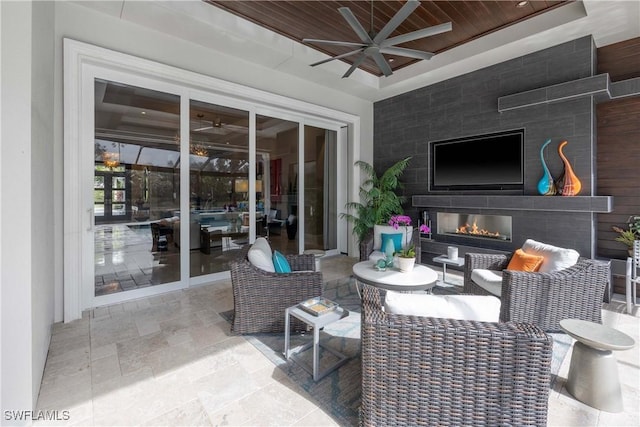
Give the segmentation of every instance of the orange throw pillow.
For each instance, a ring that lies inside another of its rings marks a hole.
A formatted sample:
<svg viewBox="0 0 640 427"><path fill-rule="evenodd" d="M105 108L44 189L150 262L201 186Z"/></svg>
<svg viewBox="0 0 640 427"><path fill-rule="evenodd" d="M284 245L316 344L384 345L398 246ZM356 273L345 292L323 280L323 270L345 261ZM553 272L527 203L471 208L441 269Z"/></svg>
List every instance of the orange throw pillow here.
<svg viewBox="0 0 640 427"><path fill-rule="evenodd" d="M522 249L517 249L514 254L509 263L507 267L507 270L523 271L528 272L537 272L539 269L544 259L544 256L533 255L525 253Z"/></svg>

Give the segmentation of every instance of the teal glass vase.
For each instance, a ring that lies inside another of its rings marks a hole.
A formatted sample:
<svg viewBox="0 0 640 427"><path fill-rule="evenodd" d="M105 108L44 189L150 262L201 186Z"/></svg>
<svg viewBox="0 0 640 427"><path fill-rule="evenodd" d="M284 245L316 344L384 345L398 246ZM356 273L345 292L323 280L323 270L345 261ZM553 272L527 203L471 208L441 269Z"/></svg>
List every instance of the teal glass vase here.
<svg viewBox="0 0 640 427"><path fill-rule="evenodd" d="M395 247L394 243L392 239L388 239L385 244L384 251L386 259L387 267L392 267L393 265L393 258L395 251Z"/></svg>

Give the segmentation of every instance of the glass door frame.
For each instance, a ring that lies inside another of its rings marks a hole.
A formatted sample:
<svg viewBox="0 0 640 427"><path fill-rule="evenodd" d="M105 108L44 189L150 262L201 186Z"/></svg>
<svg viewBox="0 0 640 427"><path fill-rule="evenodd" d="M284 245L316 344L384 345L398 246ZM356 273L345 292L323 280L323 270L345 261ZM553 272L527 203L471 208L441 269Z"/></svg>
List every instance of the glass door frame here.
<svg viewBox="0 0 640 427"><path fill-rule="evenodd" d="M214 100L217 104L246 109L250 112L250 158L255 166L256 156L256 113L299 122L299 141L304 141L304 124L338 131L338 142L344 149L346 163L346 138L341 138L340 128L348 127L350 139L358 142L360 133L360 118L355 115L237 84L145 59L65 38L63 42L64 68L64 201L64 251L63 255L64 287L62 291L64 322L82 318L82 310L149 295L187 288L192 285L216 280L213 275L203 276L201 280L189 281L188 253L181 251L181 281L95 298L93 289L94 251L85 250L93 247L93 229L95 225L93 210L93 192L94 154L93 145L86 142L94 140L94 82L96 78L120 82L180 96L180 138L181 142L180 203L180 220L187 224L189 220L189 105L191 99ZM250 204L255 207L255 168L250 168ZM343 199L355 193L348 188L346 179L342 182L338 181ZM347 252L347 234L343 233L344 243L339 245L339 252ZM188 247L188 233L181 233L181 247ZM353 145L348 154L354 158L360 154L357 146ZM339 219L339 227L347 228L345 220ZM250 233L250 241L255 240L255 227ZM304 250L304 240L299 241L299 252ZM299 151L299 160L304 160L304 149ZM346 174L346 166L338 168ZM200 94L207 94L205 99Z"/></svg>
<svg viewBox="0 0 640 427"><path fill-rule="evenodd" d="M181 233L180 252L180 281L165 283L106 295L96 296L94 287L95 265L94 261L95 245L94 239L95 221L93 205L93 184L91 184L91 195L88 194L87 183L92 182L95 172L93 146L89 141L93 142L95 138L95 118L94 113L95 91L94 87L96 79L105 80L180 96L180 133L181 141L188 140L188 98L186 118L187 124L186 133L184 127L185 109L184 101L188 92L181 86L129 72L91 65L87 67L82 76L82 82L84 95L80 115L85 124L82 130L80 149L81 176L78 181L83 195L81 204L90 218L90 223L83 234L82 252L87 255L82 257L82 275L81 302L83 309L113 304L129 300L187 288L189 283L185 278L185 270L188 270L188 257L185 265L185 249L189 238L188 233ZM188 223L188 180L186 192L184 188L183 168L188 167L188 144L180 143L180 220L183 224ZM185 205L187 210L185 215Z"/></svg>
<svg viewBox="0 0 640 427"><path fill-rule="evenodd" d="M255 157L256 147L256 133L255 108L254 104L225 95L192 89L188 91L187 108L189 112L190 101L194 101L247 111L249 114L249 125L248 130L249 144L248 148L249 164L249 242L254 242L256 237L255 180L256 176L255 173L256 161ZM229 271L222 272L190 277L189 269L187 268L185 281L186 279L190 286L200 285L210 283L214 281L230 278ZM186 166L181 169L181 184L185 184L184 191L189 195L189 178L190 168L188 160ZM183 141L187 140L187 159L189 149L188 144L190 140L188 130L187 137ZM189 264L189 253L184 254L188 266ZM188 112L186 125L189 130ZM189 211L187 198L187 216Z"/></svg>
<svg viewBox="0 0 640 427"><path fill-rule="evenodd" d="M337 184L336 194L338 210L340 210L347 204L347 193L348 189L347 182L348 161L347 138L346 133L342 132L343 127L333 122L324 121L319 119L305 117L303 123L303 127L310 126L336 132L337 157L336 186ZM346 221L341 219L338 213L337 223L337 228L338 236L336 249L326 250L326 255L337 255L341 253L347 253L347 240L339 236L346 236L347 230ZM301 244L300 254L304 251L304 240ZM299 188L303 188L304 181L302 181ZM304 130L303 128L302 141L304 141ZM303 217L302 221L304 221L304 208L302 213Z"/></svg>

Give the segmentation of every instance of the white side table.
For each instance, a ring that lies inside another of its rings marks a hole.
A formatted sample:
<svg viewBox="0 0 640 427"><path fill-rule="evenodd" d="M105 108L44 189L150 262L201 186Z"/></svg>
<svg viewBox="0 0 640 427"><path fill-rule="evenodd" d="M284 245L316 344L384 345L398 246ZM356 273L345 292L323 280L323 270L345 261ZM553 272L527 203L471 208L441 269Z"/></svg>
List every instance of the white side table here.
<svg viewBox="0 0 640 427"><path fill-rule="evenodd" d="M623 412L622 396L616 359L611 350L627 350L635 347L635 340L629 336L615 329L596 323L575 319L564 319L560 321L560 326L568 335L577 340L574 344L566 386L567 391L578 400L588 405L601 410L611 412Z"/></svg>
<svg viewBox="0 0 640 427"><path fill-rule="evenodd" d="M432 259L433 262L439 263L443 265L443 278L442 283L446 285L446 271L447 265L454 265L460 267L464 266L465 262L464 258L459 257L455 259L451 259L446 255L440 255Z"/></svg>
<svg viewBox="0 0 640 427"><path fill-rule="evenodd" d="M640 279L637 275L637 272L632 271L637 267L634 264L632 257L628 257L626 263L625 289L626 297L626 307L628 315L633 313L633 308L637 305L637 301L636 288L639 281L640 283Z"/></svg>
<svg viewBox="0 0 640 427"><path fill-rule="evenodd" d="M328 374L342 365L349 359L349 357L335 350L321 344L319 339L320 329L349 315L349 311L341 307L337 307L334 311L317 316L309 313L301 309L297 304L285 310L285 342L284 355L287 360L291 357L295 361L304 369L313 376L314 381L318 381ZM297 318L309 325L313 327L313 341L306 344L296 349L290 349L290 316ZM337 357L338 361L321 371L319 365L319 359L320 347L328 351ZM311 347L313 345L313 365L311 369L304 363L294 357L299 353Z"/></svg>

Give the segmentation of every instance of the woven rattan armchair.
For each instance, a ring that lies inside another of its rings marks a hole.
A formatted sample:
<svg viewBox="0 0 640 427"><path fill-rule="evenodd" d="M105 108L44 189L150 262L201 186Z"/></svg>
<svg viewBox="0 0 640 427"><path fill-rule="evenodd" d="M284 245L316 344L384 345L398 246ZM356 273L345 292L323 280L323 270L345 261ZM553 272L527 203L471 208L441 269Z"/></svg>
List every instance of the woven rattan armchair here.
<svg viewBox="0 0 640 427"><path fill-rule="evenodd" d="M315 255L286 255L293 273L273 273L262 270L254 266L248 261L247 256L250 245L246 245L241 250L237 259L230 262L231 277L234 300L234 318L231 329L235 333L243 334L277 332L284 332L284 320L285 309L305 300L322 294L323 279L322 272L315 272ZM291 323L292 331L300 331L305 329L306 325L294 318Z"/></svg>
<svg viewBox="0 0 640 427"><path fill-rule="evenodd" d="M364 426L405 426L466 425L516 426L531 425L545 426L547 422L548 399L552 350L552 339L535 325L515 323L492 323L389 314L382 311L380 293L377 288L364 285L362 303L362 397L360 423Z"/></svg>
<svg viewBox="0 0 640 427"><path fill-rule="evenodd" d="M368 260L370 255L374 250L374 236L372 228L365 238L361 241L359 246L360 252L360 261L364 261ZM413 229L412 242L415 248L416 256L416 263L419 264L421 263L421 249L420 234L419 229Z"/></svg>
<svg viewBox="0 0 640 427"><path fill-rule="evenodd" d="M505 270L512 255L467 253L465 259L463 292L480 295L491 294L472 281L471 272L475 269L484 269L502 271L501 321L510 321L534 323L546 331L560 331L559 321L563 319L573 318L602 323L601 309L606 287L610 280L610 266L606 263L581 257L574 266L552 273L539 273Z"/></svg>

